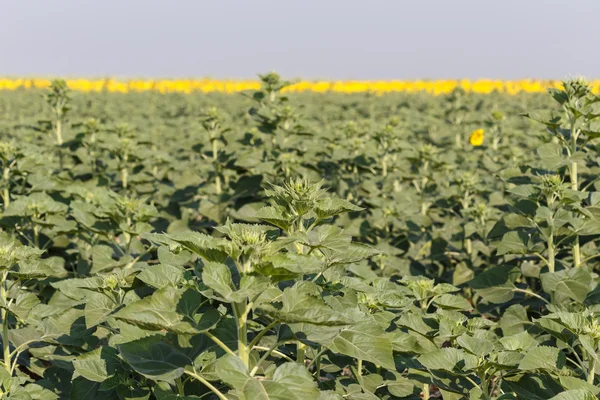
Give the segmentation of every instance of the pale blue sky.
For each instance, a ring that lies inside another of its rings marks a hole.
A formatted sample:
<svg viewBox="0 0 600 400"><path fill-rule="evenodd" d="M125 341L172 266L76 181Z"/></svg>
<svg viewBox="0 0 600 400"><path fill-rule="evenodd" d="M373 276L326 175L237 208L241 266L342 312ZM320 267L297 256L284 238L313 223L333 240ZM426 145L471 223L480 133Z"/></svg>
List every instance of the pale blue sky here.
<svg viewBox="0 0 600 400"><path fill-rule="evenodd" d="M594 0L308 0L4 0L0 2L2 19L0 26L0 75L156 77L185 77L252 78L258 73L275 70L289 78L362 79L467 78L559 78L579 74L592 78L600 76L600 0Z"/></svg>

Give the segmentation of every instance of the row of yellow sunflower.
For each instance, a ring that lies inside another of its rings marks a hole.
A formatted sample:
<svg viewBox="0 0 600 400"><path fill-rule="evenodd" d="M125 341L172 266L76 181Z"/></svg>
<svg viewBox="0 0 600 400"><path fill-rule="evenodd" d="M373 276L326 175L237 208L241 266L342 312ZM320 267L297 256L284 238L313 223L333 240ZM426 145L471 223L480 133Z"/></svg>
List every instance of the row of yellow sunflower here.
<svg viewBox="0 0 600 400"><path fill-rule="evenodd" d="M299 81L284 89L283 92L335 92L346 93L369 92L377 93L400 92L425 92L437 95L451 92L456 88L461 88L468 92L483 93L500 92L512 94L523 92L543 92L550 88L557 88L561 87L561 82L552 80L521 80L515 81L493 80L417 80L413 81ZM97 91L120 92L124 93L133 92L155 91L165 93L219 92L224 93L233 93L248 90L254 90L260 88L260 81L244 80L239 81L202 79L194 80L148 80L82 79L67 79L67 84L70 89L84 92ZM0 90L41 89L49 87L51 82L47 79L7 78L0 78ZM600 80L591 82L594 91L600 94Z"/></svg>

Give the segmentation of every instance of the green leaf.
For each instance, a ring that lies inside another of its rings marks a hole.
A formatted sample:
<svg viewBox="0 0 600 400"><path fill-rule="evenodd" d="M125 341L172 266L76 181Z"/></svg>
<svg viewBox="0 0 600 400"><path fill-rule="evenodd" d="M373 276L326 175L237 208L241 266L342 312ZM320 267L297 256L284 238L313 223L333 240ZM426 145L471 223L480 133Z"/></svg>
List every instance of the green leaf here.
<svg viewBox="0 0 600 400"><path fill-rule="evenodd" d="M436 370L442 370L450 372L457 370L467 370L473 368L477 365L477 357L466 353L462 349L448 348L443 348L432 352L424 354L418 357L418 361L424 366L429 369Z"/></svg>
<svg viewBox="0 0 600 400"><path fill-rule="evenodd" d="M500 338L500 342L506 350L516 351L517 350L524 350L526 351L538 345L538 343L528 332L524 331L523 332L516 334Z"/></svg>
<svg viewBox="0 0 600 400"><path fill-rule="evenodd" d="M462 347L470 353L479 357L483 357L489 354L494 351L494 346L492 342L488 340L483 339L470 336L463 334L457 338L457 343Z"/></svg>
<svg viewBox="0 0 600 400"><path fill-rule="evenodd" d="M561 368L565 361L564 353L560 352L558 348L546 346L540 346L529 350L519 365L519 370L556 370Z"/></svg>
<svg viewBox="0 0 600 400"><path fill-rule="evenodd" d="M171 286L176 287L181 281L183 279L184 271L181 267L170 265L159 264L146 267L135 277L153 288L160 289L166 286Z"/></svg>
<svg viewBox="0 0 600 400"><path fill-rule="evenodd" d="M275 319L282 322L289 323L304 323L314 325L337 326L349 325L354 322L343 314L334 310L321 299L316 293L316 285L309 282L299 282L295 286L285 289L281 297L282 307L278 308L268 304L261 305L260 308Z"/></svg>
<svg viewBox="0 0 600 400"><path fill-rule="evenodd" d="M283 209L271 206L267 206L260 209L255 213L254 217L260 219L273 225L285 231L288 231L290 227L293 220L291 217L284 215L284 211Z"/></svg>
<svg viewBox="0 0 600 400"><path fill-rule="evenodd" d="M217 362L216 371L218 377L243 395L239 399L248 400L260 399L271 400L293 400L316 399L319 395L319 391L312 377L305 367L296 363L286 363L279 366L274 373L272 379L258 379L251 377L246 367L238 357L230 355L226 355Z"/></svg>
<svg viewBox="0 0 600 400"><path fill-rule="evenodd" d="M58 257L51 257L41 260L30 260L19 263L10 274L26 279L51 277L56 278L64 278L67 276L67 272L64 267L65 260L59 257Z"/></svg>
<svg viewBox="0 0 600 400"><path fill-rule="evenodd" d="M90 273L95 274L105 270L117 268L123 266L128 262L125 259L121 260L115 260L114 255L114 251L112 247L104 245L95 245L92 250L92 267Z"/></svg>
<svg viewBox="0 0 600 400"><path fill-rule="evenodd" d="M164 265L175 266L182 266L191 260L193 256L191 252L184 250L177 253L170 252L166 247L158 247L157 253L160 263Z"/></svg>
<svg viewBox="0 0 600 400"><path fill-rule="evenodd" d="M102 383L114 374L116 366L119 362L115 349L110 347L105 347L80 355L73 361L73 365L75 372L73 375L73 379L81 376L90 381Z"/></svg>
<svg viewBox="0 0 600 400"><path fill-rule="evenodd" d="M197 254L207 261L212 262L217 262L222 263L227 259L230 246L226 240L214 238L205 234L197 232L183 232L164 235L157 235L147 234L143 236L149 240L158 242L169 246L169 250L179 253L183 248Z"/></svg>
<svg viewBox="0 0 600 400"><path fill-rule="evenodd" d="M512 231L507 233L503 236L501 241L498 246L497 253L498 255L511 254L528 254L530 251L528 245L529 240L529 236L525 232L521 231Z"/></svg>
<svg viewBox="0 0 600 400"><path fill-rule="evenodd" d="M538 400L546 400L560 393L564 392L564 388L560 385L551 377L547 375L537 374L538 375L526 374L515 379L515 378L505 380L502 385L505 392L515 392L518 396L519 399Z"/></svg>
<svg viewBox="0 0 600 400"><path fill-rule="evenodd" d="M540 275L542 286L547 293L554 293L556 298L555 301L561 301L561 299L570 299L583 303L591 289L590 285L591 277L588 272L579 268L569 270L565 270L553 273L545 273Z"/></svg>
<svg viewBox="0 0 600 400"><path fill-rule="evenodd" d="M91 328L104 322L106 319L113 311L117 309L118 305L112 298L104 294L91 292L93 293L88 294L88 300L85 304L85 319L87 328Z"/></svg>
<svg viewBox="0 0 600 400"><path fill-rule="evenodd" d="M480 295L488 301L498 304L510 301L514 296L514 281L521 275L520 270L516 267L508 265L495 267L490 268L481 273L468 283Z"/></svg>
<svg viewBox="0 0 600 400"><path fill-rule="evenodd" d="M555 170L565 164L565 161L563 157L563 150L562 146L557 143L552 142L541 145L537 150L537 153L541 160L541 164L543 168L550 170Z"/></svg>
<svg viewBox="0 0 600 400"><path fill-rule="evenodd" d="M548 400L597 400L597 397L591 392L586 389L577 389L573 390L568 390L553 397Z"/></svg>
<svg viewBox="0 0 600 400"><path fill-rule="evenodd" d="M472 309L473 307L465 298L456 295L448 294L444 294L434 298L432 303L443 309L450 310L459 310L463 311Z"/></svg>
<svg viewBox="0 0 600 400"><path fill-rule="evenodd" d="M237 390L241 390L253 379L250 375L248 369L239 357L228 354L219 359L215 368L215 372L221 380Z"/></svg>
<svg viewBox="0 0 600 400"><path fill-rule="evenodd" d="M228 266L224 264L213 262L209 262L204 265L202 272L202 280L204 284L219 294L222 301L231 302L231 297L234 291L231 272Z"/></svg>
<svg viewBox="0 0 600 400"><path fill-rule="evenodd" d="M559 379L560 382L563 387L568 390L586 390L590 392L595 395L598 395L600 392L600 387L591 384L579 378L567 376L560 376Z"/></svg>
<svg viewBox="0 0 600 400"><path fill-rule="evenodd" d="M315 398L319 397L319 390L315 381L307 369L298 363L289 362L281 365L276 369L273 375L272 381L263 381L262 383L266 389L270 399L282 399L280 400L290 399L301 400Z"/></svg>
<svg viewBox="0 0 600 400"><path fill-rule="evenodd" d="M118 348L123 359L137 372L148 378L155 380L164 380L169 381L180 377L183 373L186 366L191 365L192 361L184 354L180 352L172 346L164 341L164 338L160 336L153 336L118 345Z"/></svg>
<svg viewBox="0 0 600 400"><path fill-rule="evenodd" d="M24 386L14 385L10 388L10 397L6 397L12 400L55 400L59 398L59 396L50 390L39 385L34 383L29 383Z"/></svg>
<svg viewBox="0 0 600 400"><path fill-rule="evenodd" d="M385 382L386 387L389 392L392 396L401 397L407 397L413 394L415 387L414 383L408 379L398 375L395 375L395 380L389 380Z"/></svg>
<svg viewBox="0 0 600 400"><path fill-rule="evenodd" d="M199 331L191 324L189 320L184 320L183 316L177 312L177 307L183 293L181 290L168 286L155 292L150 296L131 303L114 314L114 317L136 325L145 329L156 330L166 330L171 332L184 334L199 333Z"/></svg>
<svg viewBox="0 0 600 400"><path fill-rule="evenodd" d="M345 200L337 198L331 198L327 197L318 201L315 208L315 212L320 219L326 219L345 212L356 211L361 211L364 209L357 206Z"/></svg>
<svg viewBox="0 0 600 400"><path fill-rule="evenodd" d="M343 330L334 338L331 349L338 352L349 356L355 358L371 362L375 364L391 370L395 370L395 365L392 353L392 345L391 340L379 326L370 323L351 326Z"/></svg>

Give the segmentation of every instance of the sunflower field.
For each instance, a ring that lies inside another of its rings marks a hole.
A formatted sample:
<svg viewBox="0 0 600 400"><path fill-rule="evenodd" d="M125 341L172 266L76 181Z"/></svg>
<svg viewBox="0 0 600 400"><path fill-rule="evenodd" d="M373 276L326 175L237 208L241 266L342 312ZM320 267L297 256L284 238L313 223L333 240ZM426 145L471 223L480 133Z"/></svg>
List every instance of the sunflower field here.
<svg viewBox="0 0 600 400"><path fill-rule="evenodd" d="M462 399L593 400L600 394L600 130L599 84L576 79L548 84L537 90L508 90L506 85L481 92L457 83L437 90L294 90L274 72L251 84L227 90L160 90L155 86L140 90L80 89L70 81L1 81L0 112L0 305L1 328L0 399L301 400Z"/></svg>

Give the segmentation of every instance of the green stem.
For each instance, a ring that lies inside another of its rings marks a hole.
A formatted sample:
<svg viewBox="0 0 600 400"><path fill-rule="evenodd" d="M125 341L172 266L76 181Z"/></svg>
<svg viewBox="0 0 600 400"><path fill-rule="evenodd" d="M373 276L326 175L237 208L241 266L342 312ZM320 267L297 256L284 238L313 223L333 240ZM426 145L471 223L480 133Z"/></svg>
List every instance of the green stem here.
<svg viewBox="0 0 600 400"><path fill-rule="evenodd" d="M222 194L222 190L220 172L218 166L218 143L216 139L215 138L212 142L212 147L213 159L215 167L215 190L217 194L218 195Z"/></svg>
<svg viewBox="0 0 600 400"><path fill-rule="evenodd" d="M62 122L60 118L57 118L56 123L56 128L55 132L57 141L57 143L59 146L63 144L62 131Z"/></svg>
<svg viewBox="0 0 600 400"><path fill-rule="evenodd" d="M40 226L36 224L33 228L34 244L36 248L39 248L39 238Z"/></svg>
<svg viewBox="0 0 600 400"><path fill-rule="evenodd" d="M429 400L430 398L430 390L429 383L425 383L423 386L423 399L425 400Z"/></svg>
<svg viewBox="0 0 600 400"><path fill-rule="evenodd" d="M248 346L250 350L256 345L257 345L260 340L267 332L278 324L278 321L273 321L267 325L260 333L259 332L255 338L250 342L249 346Z"/></svg>
<svg viewBox="0 0 600 400"><path fill-rule="evenodd" d="M250 376L254 376L258 370L261 364L266 360L279 344L279 342L275 342L263 355L256 364L255 366L250 373Z"/></svg>
<svg viewBox="0 0 600 400"><path fill-rule="evenodd" d="M584 264L592 260L593 259L600 257L600 253L598 254L597 254L590 256L586 258L582 261L582 264Z"/></svg>
<svg viewBox="0 0 600 400"><path fill-rule="evenodd" d="M468 239L465 239L465 245L467 254L470 255L472 254L472 242L470 238L466 238Z"/></svg>
<svg viewBox="0 0 600 400"><path fill-rule="evenodd" d="M10 169L6 166L3 171L3 177L6 186L3 191L4 209L5 210L6 210L10 203L10 195L9 191L10 185Z"/></svg>
<svg viewBox="0 0 600 400"><path fill-rule="evenodd" d="M195 372L196 371L185 370L185 373L194 378L200 382L208 388L221 400L230 400L213 385L205 379L200 375Z"/></svg>
<svg viewBox="0 0 600 400"><path fill-rule="evenodd" d="M363 361L362 359L358 359L357 368L357 373L359 377L362 377L362 373Z"/></svg>
<svg viewBox="0 0 600 400"><path fill-rule="evenodd" d="M304 365L305 363L305 353L306 345L303 343L299 341L297 343L297 354L296 361L301 364Z"/></svg>
<svg viewBox="0 0 600 400"><path fill-rule="evenodd" d="M308 365L307 368L307 369L311 370L310 369L314 364L318 364L319 360L323 353L325 353L328 349L327 347L323 347L315 356Z"/></svg>
<svg viewBox="0 0 600 400"><path fill-rule="evenodd" d="M246 302L244 301L243 303L239 303L233 304L234 313L236 317L237 322L238 344L238 355L246 367L250 366L249 365L249 349L247 341L247 323Z"/></svg>
<svg viewBox="0 0 600 400"><path fill-rule="evenodd" d="M485 379L485 373L482 373L479 377L481 385L481 389L483 393L484 399L488 400L490 399L489 388L487 379Z"/></svg>
<svg viewBox="0 0 600 400"><path fill-rule="evenodd" d="M513 288L512 291L515 292L519 292L530 295L542 300L547 304L549 304L548 300L547 300L541 296L531 291L524 289L517 288Z"/></svg>
<svg viewBox="0 0 600 400"><path fill-rule="evenodd" d="M177 389L178 395L183 397L185 395L184 384L180 377L179 378L175 380L175 385Z"/></svg>
<svg viewBox="0 0 600 400"><path fill-rule="evenodd" d="M285 354L277 350L272 350L271 353L272 354L284 359L288 361L289 362L294 362L294 360ZM260 346L255 346L254 350L255 349L261 351L269 351L270 349L266 347ZM281 341L279 344L283 344Z"/></svg>
<svg viewBox="0 0 600 400"><path fill-rule="evenodd" d="M215 336L209 332L205 332L205 335L208 337L220 347L227 353L231 355L236 356L235 352L234 352L225 344L219 339Z"/></svg>
<svg viewBox="0 0 600 400"><path fill-rule="evenodd" d="M554 241L554 237L553 232L551 232L548 238L547 244L548 248L548 264L550 274L555 272L555 256Z"/></svg>
<svg viewBox="0 0 600 400"><path fill-rule="evenodd" d="M571 163L570 172L571 185L571 189L578 192L578 166L577 161L573 160ZM576 236L574 241L573 248L573 261L575 268L580 267L581 263L581 258L580 249L579 238L580 237ZM571 125L571 138L572 144L571 155L574 156L577 150L577 133L575 129L575 122L576 121L572 120Z"/></svg>
<svg viewBox="0 0 600 400"><path fill-rule="evenodd" d="M122 185L123 189L127 189L128 185L128 171L126 167L121 169L121 175Z"/></svg>
<svg viewBox="0 0 600 400"><path fill-rule="evenodd" d="M2 325L3 360L5 365L5 369L10 373L11 369L11 357L9 337L8 315L8 311L4 308L1 309ZM0 296L2 300L4 305L6 305L8 293L6 289L6 281L8 273L6 271L2 273L2 282L0 282Z"/></svg>
<svg viewBox="0 0 600 400"><path fill-rule="evenodd" d="M594 358L590 356L589 359L589 366L588 377L587 382L592 385L594 385L595 373L595 369L596 365L595 360Z"/></svg>

